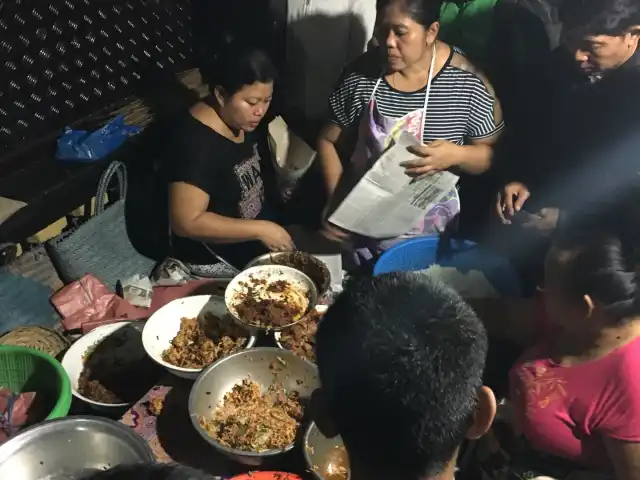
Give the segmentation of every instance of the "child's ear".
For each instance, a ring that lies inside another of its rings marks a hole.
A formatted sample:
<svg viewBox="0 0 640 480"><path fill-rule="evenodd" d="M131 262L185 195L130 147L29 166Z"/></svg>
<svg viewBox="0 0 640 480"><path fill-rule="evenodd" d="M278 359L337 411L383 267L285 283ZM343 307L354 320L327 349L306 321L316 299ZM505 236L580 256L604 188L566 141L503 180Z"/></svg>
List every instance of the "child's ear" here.
<svg viewBox="0 0 640 480"><path fill-rule="evenodd" d="M492 424L496 413L497 406L495 396L492 390L486 386L482 386L478 391L477 396L477 403L472 426L467 430L466 438L472 440L476 440L483 436L488 431Z"/></svg>
<svg viewBox="0 0 640 480"><path fill-rule="evenodd" d="M338 437L339 433L329 412L328 406L325 395L321 388L320 388L313 391L310 401L311 418L315 423L322 435L328 438Z"/></svg>

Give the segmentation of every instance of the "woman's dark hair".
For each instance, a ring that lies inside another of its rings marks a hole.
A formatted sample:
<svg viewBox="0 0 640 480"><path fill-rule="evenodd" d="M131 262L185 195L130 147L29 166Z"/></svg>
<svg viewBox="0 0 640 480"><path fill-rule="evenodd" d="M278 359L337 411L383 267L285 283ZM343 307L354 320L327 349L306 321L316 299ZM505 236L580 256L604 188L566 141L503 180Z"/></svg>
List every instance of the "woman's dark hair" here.
<svg viewBox="0 0 640 480"><path fill-rule="evenodd" d="M640 297L638 293L638 281L636 272L637 256L635 242L614 234L604 232L600 233L596 230L570 228L567 225L554 241L554 250L556 254L554 261L558 277L554 281L561 288L561 293L571 300L578 300L587 295L604 307L609 314L617 320L640 314Z"/></svg>
<svg viewBox="0 0 640 480"><path fill-rule="evenodd" d="M141 465L121 466L115 467L109 470L88 476L83 480L213 480L212 476L193 468L176 464L139 464Z"/></svg>
<svg viewBox="0 0 640 480"><path fill-rule="evenodd" d="M275 82L277 75L277 71L272 61L266 52L253 46L235 42L231 37L226 37L217 54L200 69L203 79L209 86L210 91L217 87L223 90L224 95L229 96L234 94L244 87L256 83L268 83Z"/></svg>
<svg viewBox="0 0 640 480"><path fill-rule="evenodd" d="M563 26L563 37L572 40L583 38L587 36L605 35L618 36L625 34L634 26L640 25L640 2L636 0L564 0L559 11L560 20Z"/></svg>
<svg viewBox="0 0 640 480"><path fill-rule="evenodd" d="M404 13L417 23L426 28L435 22L439 20L443 0L378 0L377 5L378 13L393 4L399 3Z"/></svg>

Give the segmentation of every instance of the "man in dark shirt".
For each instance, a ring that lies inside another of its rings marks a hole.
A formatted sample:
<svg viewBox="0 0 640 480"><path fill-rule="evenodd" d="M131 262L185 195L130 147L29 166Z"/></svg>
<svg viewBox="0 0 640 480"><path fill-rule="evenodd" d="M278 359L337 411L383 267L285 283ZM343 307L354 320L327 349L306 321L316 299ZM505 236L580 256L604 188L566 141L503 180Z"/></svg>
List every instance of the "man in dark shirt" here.
<svg viewBox="0 0 640 480"><path fill-rule="evenodd" d="M527 292L539 283L549 238L565 214L592 214L608 210L611 203L620 204L618 196L624 194L628 181L640 168L636 156L640 148L636 131L640 131L638 112L640 108L640 78L638 42L640 31L640 0L572 0L563 2L559 14L562 25L562 46L554 52L546 66L547 75L541 74L529 89L536 101L523 102L523 106L536 106L526 110L531 120L514 126L517 131L510 131L513 141L505 147L500 173L503 186L497 194L496 211L504 224L515 224L496 231L488 229L495 247L510 259L521 271Z"/></svg>
<svg viewBox="0 0 640 480"><path fill-rule="evenodd" d="M563 43L573 55L574 63L582 74L575 77L558 68L548 91L549 102L544 103L548 120L543 124L530 125L528 145L519 145L519 158L512 158L507 174L513 182L508 183L498 197L498 213L508 223L513 215L522 208L539 216L526 224L539 231L548 232L556 227L560 210L582 208L584 203L592 199L602 201L624 185L624 177L636 170L630 148L625 143L634 142L640 83L640 53L637 48L640 35L640 0L573 0L564 4L560 12L563 25Z"/></svg>

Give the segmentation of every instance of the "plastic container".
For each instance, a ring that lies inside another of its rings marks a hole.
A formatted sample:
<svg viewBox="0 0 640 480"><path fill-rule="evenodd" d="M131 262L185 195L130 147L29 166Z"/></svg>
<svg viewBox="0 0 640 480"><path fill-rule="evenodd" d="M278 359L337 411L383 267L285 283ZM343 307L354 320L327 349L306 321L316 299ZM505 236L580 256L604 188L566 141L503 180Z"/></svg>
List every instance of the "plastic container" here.
<svg viewBox="0 0 640 480"><path fill-rule="evenodd" d="M72 397L70 382L68 376L60 363L49 355L40 351L30 348L18 346L9 346L1 345L0 350L0 386L9 388L13 393L34 392L44 397L45 404L48 408L48 413L42 420L46 420L64 417L69 413Z"/></svg>
<svg viewBox="0 0 640 480"><path fill-rule="evenodd" d="M408 240L395 245L381 255L374 268L374 275L392 272L423 270L435 264L445 267L453 267L464 273L473 270L481 271L500 295L504 297L519 297L521 293L521 282L516 271L507 259L480 247L474 242L466 240L446 239L436 236L428 236Z"/></svg>

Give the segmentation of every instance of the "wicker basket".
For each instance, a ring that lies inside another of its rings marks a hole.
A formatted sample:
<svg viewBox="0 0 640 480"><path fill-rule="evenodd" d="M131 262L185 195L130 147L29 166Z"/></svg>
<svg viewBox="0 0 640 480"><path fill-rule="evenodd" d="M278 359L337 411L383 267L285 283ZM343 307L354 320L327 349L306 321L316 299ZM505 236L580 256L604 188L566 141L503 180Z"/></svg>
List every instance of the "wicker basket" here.
<svg viewBox="0 0 640 480"><path fill-rule="evenodd" d="M48 354L56 358L70 346L70 341L57 332L53 330L38 326L26 326L17 328L0 337L0 345L17 346L27 347L36 349Z"/></svg>

